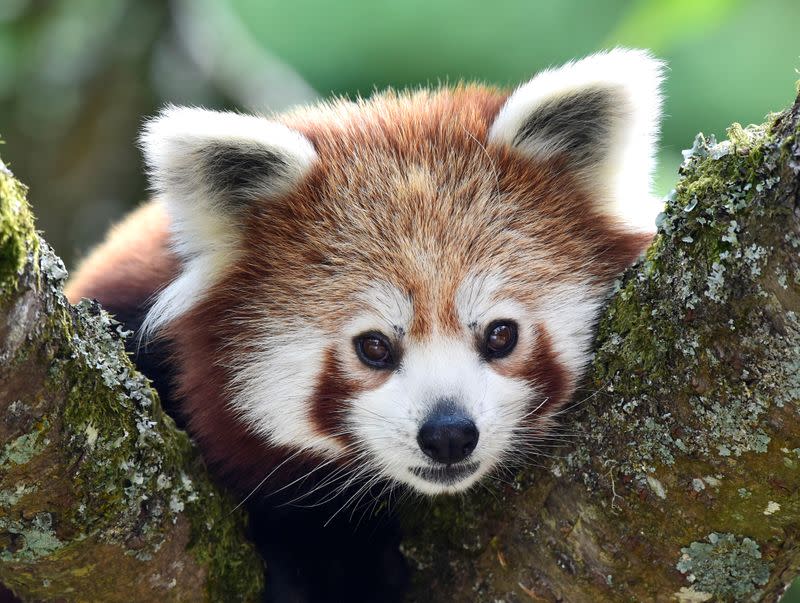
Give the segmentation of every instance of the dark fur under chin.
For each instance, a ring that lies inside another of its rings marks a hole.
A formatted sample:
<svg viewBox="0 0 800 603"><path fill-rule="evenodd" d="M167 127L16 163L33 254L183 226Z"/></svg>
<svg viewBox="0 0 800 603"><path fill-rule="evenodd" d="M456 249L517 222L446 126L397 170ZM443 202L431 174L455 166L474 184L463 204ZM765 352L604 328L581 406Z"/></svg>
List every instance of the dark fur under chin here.
<svg viewBox="0 0 800 603"><path fill-rule="evenodd" d="M276 508L267 501L259 501L249 507L251 537L257 545L267 565L265 601L272 603L297 602L401 602L408 583L409 571L406 562L399 550L401 535L396 519L388 514L361 517L359 510L351 517L350 509L330 518L347 499L338 498L320 507L308 508L288 507Z"/></svg>
<svg viewBox="0 0 800 603"><path fill-rule="evenodd" d="M382 505L385 482L379 482L366 489L364 479L342 489L341 480L334 479L341 469L315 470L317 462L305 467L299 466L280 477L280 483L271 483L247 500L250 536L267 564L265 601L270 603L399 602L403 600L409 580L409 570L399 547L402 535L398 516ZM294 484L284 490L280 484Z"/></svg>

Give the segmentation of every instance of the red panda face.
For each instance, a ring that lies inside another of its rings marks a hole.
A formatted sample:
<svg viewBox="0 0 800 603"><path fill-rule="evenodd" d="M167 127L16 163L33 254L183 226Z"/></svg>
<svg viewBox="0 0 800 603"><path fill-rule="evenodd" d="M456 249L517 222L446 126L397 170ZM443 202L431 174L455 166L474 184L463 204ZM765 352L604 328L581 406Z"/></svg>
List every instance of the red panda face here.
<svg viewBox="0 0 800 603"><path fill-rule="evenodd" d="M336 419L340 429L351 433L371 466L379 465L382 474L429 494L466 489L499 463L534 450L546 437L551 416L559 409L586 359L592 324L602 293L593 298L591 284L586 288L555 287L549 292L538 290L534 304L520 286L500 273L469 273L456 287L448 304L443 295L436 303L452 306L444 312L454 312L448 325L436 319L421 332L415 332L413 295L389 284L377 282L362 295L363 309L342 332L354 345L342 344L336 352L344 369L342 377L367 385L342 406L343 417ZM390 359L376 367L369 358L365 363L363 349L374 350L378 341L377 356ZM557 350L550 332L556 332Z"/></svg>
<svg viewBox="0 0 800 603"><path fill-rule="evenodd" d="M647 198L659 107L660 64L642 52L616 50L541 74L510 95L477 85L405 94L385 93L367 101L342 102L299 110L275 120L187 109L169 109L147 127L142 141L156 188L171 217L175 249L183 261L182 274L159 295L147 319L150 332L166 327L183 350L182 391L199 418L189 423L215 462L246 465L256 481L270 470L223 451L216 412L262 445L350 467L350 479L385 479L431 494L464 490L501 463L535 450L570 396L589 358L594 323L614 277L635 259L650 237L627 226L618 205Z"/></svg>

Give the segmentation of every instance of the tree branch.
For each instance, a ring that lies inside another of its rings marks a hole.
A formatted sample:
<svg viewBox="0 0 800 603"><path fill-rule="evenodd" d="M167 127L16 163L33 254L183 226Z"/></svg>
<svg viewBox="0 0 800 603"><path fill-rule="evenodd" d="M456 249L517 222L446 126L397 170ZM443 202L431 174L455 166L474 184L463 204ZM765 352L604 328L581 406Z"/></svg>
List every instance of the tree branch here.
<svg viewBox="0 0 800 603"><path fill-rule="evenodd" d="M165 600L257 600L263 584L263 564L243 534L243 513L235 512L228 498L212 485L190 440L161 411L156 394L126 356L119 327L98 306L86 303L71 308L60 291L66 272L60 260L36 233L23 188L0 161L0 429L0 581L25 600L140 601Z"/></svg>

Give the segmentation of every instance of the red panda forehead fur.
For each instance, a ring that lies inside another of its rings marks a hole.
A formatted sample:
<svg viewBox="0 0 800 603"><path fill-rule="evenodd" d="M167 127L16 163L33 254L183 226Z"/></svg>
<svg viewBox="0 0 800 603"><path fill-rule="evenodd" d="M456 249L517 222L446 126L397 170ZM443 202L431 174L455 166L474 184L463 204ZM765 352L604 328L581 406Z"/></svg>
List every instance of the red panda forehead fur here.
<svg viewBox="0 0 800 603"><path fill-rule="evenodd" d="M505 146L488 144L487 131L508 94L487 87L464 85L456 88L406 93L386 92L358 102L340 101L300 110L283 117L283 122L303 133L313 144L320 159L297 189L283 198L257 204L247 224L241 258L209 296L234 292L229 302L246 314L249 305L272 317L312 320L316 326L336 333L357 311L357 294L379 282L388 282L414 301L411 337L458 329L454 292L469 274L502 274L510 290L497 292L529 305L554 285L593 282L604 283L637 255L642 243L593 209L592 191L580 186L563 158L538 163Z"/></svg>

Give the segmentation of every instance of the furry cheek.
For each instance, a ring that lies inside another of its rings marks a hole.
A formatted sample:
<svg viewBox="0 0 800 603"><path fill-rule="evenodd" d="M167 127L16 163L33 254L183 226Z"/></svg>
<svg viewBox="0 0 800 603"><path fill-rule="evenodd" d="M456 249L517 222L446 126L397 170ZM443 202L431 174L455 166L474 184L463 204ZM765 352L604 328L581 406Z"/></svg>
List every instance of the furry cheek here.
<svg viewBox="0 0 800 603"><path fill-rule="evenodd" d="M545 416L550 408L558 407L565 402L571 392L573 380L566 369L559 361L549 333L541 324L538 330L537 344L528 364L529 368L524 376L527 381L536 387L544 398L543 405L539 413Z"/></svg>
<svg viewBox="0 0 800 603"><path fill-rule="evenodd" d="M327 353L329 342L325 333L312 327L283 324L272 333L253 338L242 353L247 359L238 368L229 387L231 399L228 407L247 425L249 430L271 445L298 448L330 455L339 453L345 443L333 436L338 432L336 407L339 402L354 394L353 388L342 376L337 364L335 355Z"/></svg>
<svg viewBox="0 0 800 603"><path fill-rule="evenodd" d="M377 371L361 366L353 351L347 346L329 346L324 351L318 379L310 399L309 414L310 420L318 434L338 440L346 448L351 448L357 443L348 421L348 413L362 393L378 388L390 378L389 371Z"/></svg>
<svg viewBox="0 0 800 603"><path fill-rule="evenodd" d="M529 416L525 418L527 423L535 423L541 418L556 410L567 401L571 393L574 381L572 374L560 359L550 334L544 324L538 324L534 330L535 336L531 345L511 363L501 369L503 375L524 381L531 389Z"/></svg>

